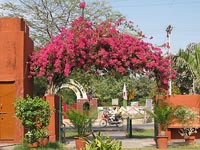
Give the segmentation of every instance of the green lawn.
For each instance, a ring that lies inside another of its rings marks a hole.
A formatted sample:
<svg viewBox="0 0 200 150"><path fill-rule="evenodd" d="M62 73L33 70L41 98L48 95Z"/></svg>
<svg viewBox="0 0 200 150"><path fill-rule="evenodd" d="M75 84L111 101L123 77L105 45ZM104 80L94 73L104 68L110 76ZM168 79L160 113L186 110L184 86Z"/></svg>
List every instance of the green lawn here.
<svg viewBox="0 0 200 150"><path fill-rule="evenodd" d="M132 130L133 139L134 138L153 138L154 136L154 130L152 129L145 130L143 129L136 129ZM76 131L71 130L67 130L65 133L66 138L72 138L76 136L77 136L77 135Z"/></svg>
<svg viewBox="0 0 200 150"><path fill-rule="evenodd" d="M188 145L181 145L183 146L180 145L178 146L170 146L166 149L169 150L200 150L200 145L194 145L188 146L190 145L186 146ZM159 150L155 147L147 147L145 148L124 148L121 150Z"/></svg>
<svg viewBox="0 0 200 150"><path fill-rule="evenodd" d="M132 130L132 132L133 138L154 138L154 130L152 129L136 129Z"/></svg>
<svg viewBox="0 0 200 150"><path fill-rule="evenodd" d="M138 129L136 130L132 130L133 139L134 138L142 138L140 139L147 138L154 138L154 131L153 129L151 130L152 129L148 130ZM200 150L200 144L190 145L185 145L181 144L183 145L171 146L169 146L167 150ZM123 150L159 150L155 147L147 147L145 148L123 148Z"/></svg>
<svg viewBox="0 0 200 150"><path fill-rule="evenodd" d="M193 145L191 146L169 146L167 150L200 150L200 145ZM55 147L53 143L52 145L50 145L47 147L41 148L36 149L38 150L73 150L71 149L64 147ZM145 148L124 148L121 150L159 150L155 147L147 147ZM28 149L24 149L24 147L22 146L18 146L17 148L16 146L14 150L23 150L21 149L26 150L30 150ZM76 149L72 149L74 150Z"/></svg>
<svg viewBox="0 0 200 150"><path fill-rule="evenodd" d="M63 144L58 142L57 142L50 142L44 147L38 147L37 150L72 150L68 148ZM14 150L33 150L34 148L27 147L25 144L21 144L23 145L18 145L14 147Z"/></svg>

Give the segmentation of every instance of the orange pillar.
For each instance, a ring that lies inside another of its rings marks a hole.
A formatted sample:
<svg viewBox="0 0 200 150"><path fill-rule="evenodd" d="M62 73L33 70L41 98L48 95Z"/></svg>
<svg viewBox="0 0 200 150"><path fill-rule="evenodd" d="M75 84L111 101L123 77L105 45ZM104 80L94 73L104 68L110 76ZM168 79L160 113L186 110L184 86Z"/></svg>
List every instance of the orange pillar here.
<svg viewBox="0 0 200 150"><path fill-rule="evenodd" d="M28 78L29 70L28 71L29 66L28 62L29 56L34 49L32 40L29 37L29 29L24 20L19 18L0 18L0 62L1 66L0 73L0 128L0 143L7 142L14 143L18 143L23 141L24 130L20 124L19 120L14 117L15 111L13 104L18 97L25 97L27 94L32 95L33 85L33 80Z"/></svg>
<svg viewBox="0 0 200 150"><path fill-rule="evenodd" d="M48 127L48 131L50 136L49 139L52 142L58 141L59 139L59 97L56 95L46 95L45 98L49 103L51 111L51 114L50 123Z"/></svg>

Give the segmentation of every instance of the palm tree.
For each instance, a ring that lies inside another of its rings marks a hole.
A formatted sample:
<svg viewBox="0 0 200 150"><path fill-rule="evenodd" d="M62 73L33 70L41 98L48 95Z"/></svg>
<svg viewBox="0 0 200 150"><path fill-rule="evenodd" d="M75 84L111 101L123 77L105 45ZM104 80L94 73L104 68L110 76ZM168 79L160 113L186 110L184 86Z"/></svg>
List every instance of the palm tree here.
<svg viewBox="0 0 200 150"><path fill-rule="evenodd" d="M196 89L198 92L198 90L200 86L200 70L199 66L200 58L200 44L197 44L193 43L189 45L188 45L186 49L187 50L180 49L178 52L178 53L173 59L175 63L174 67L177 69L178 75L177 73L177 78L175 82L175 86L176 85L180 88L182 87L181 93L196 93ZM184 86L180 85L184 83Z"/></svg>

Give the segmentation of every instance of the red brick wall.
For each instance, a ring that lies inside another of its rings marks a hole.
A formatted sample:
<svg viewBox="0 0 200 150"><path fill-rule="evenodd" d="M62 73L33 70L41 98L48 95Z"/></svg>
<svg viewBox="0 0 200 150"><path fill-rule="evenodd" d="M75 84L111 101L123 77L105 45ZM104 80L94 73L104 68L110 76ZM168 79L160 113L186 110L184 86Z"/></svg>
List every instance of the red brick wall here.
<svg viewBox="0 0 200 150"><path fill-rule="evenodd" d="M93 110L97 110L98 105L97 104L97 99L93 98L92 100L88 101L88 99L78 99L77 102L77 110L81 112L83 111L83 104L87 102L89 102L90 106L90 110L92 111Z"/></svg>

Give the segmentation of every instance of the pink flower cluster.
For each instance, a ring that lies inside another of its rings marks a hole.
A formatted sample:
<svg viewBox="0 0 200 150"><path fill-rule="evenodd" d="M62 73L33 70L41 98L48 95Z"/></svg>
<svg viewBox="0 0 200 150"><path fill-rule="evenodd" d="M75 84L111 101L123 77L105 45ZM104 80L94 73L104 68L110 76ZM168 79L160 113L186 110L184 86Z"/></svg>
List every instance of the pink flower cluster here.
<svg viewBox="0 0 200 150"><path fill-rule="evenodd" d="M37 52L34 52L31 57L31 63L30 68L32 76L45 76L49 82L54 82L55 76L58 77L68 76L73 68L80 68L84 70L87 70L93 67L97 69L104 69L108 70L113 73L124 75L128 74L130 70L134 72L144 72L151 77L154 77L158 82L160 87L166 89L168 88L168 80L175 77L175 72L170 69L170 62L168 58L163 56L160 48L155 47L150 43L145 42L141 39L128 34L122 33L117 29L117 25L107 21L99 23L95 23L89 22L82 17L80 17L74 20L69 28L63 28L61 33L51 39L51 42ZM148 72L153 72L154 76L153 75Z"/></svg>
<svg viewBox="0 0 200 150"><path fill-rule="evenodd" d="M86 7L86 3L83 1L79 3L79 7L82 9L84 9Z"/></svg>

